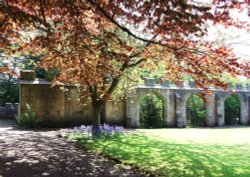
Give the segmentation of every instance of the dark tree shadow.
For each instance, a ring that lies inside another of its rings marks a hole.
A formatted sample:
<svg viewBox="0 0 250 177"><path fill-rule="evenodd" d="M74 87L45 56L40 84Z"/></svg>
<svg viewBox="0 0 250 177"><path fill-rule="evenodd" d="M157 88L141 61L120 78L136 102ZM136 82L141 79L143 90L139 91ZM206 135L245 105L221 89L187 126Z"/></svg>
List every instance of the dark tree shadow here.
<svg viewBox="0 0 250 177"><path fill-rule="evenodd" d="M127 170L121 167L121 165L117 164L113 161L102 157L93 153L78 149L72 144L56 137L56 131L51 129L33 130L29 130L19 129L14 122L9 122L0 121L0 177L29 177L52 176L59 177L90 176L141 176L139 173L133 170Z"/></svg>

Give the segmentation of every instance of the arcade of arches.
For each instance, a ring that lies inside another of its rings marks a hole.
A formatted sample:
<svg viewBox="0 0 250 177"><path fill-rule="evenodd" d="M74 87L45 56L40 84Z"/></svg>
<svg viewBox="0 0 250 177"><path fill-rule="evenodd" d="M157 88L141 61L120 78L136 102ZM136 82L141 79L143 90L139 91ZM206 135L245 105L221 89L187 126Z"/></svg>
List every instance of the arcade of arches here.
<svg viewBox="0 0 250 177"><path fill-rule="evenodd" d="M163 121L164 127L185 127L191 123L197 126L216 126L233 125L240 124L245 125L250 124L250 88L243 88L237 89L233 92L227 92L221 89L209 88L212 94L207 97L207 102L200 101L200 112L202 117L200 121L190 119L190 114L192 114L189 106L193 96L198 94L202 92L202 90L195 88L191 86L182 87L178 87L174 85L170 86L166 86L158 85L150 84L152 85L143 85L139 86L132 92L128 96L126 104L127 105L126 114L131 126L137 127L140 126L140 101L143 96L150 93L156 95L162 99L163 105Z"/></svg>

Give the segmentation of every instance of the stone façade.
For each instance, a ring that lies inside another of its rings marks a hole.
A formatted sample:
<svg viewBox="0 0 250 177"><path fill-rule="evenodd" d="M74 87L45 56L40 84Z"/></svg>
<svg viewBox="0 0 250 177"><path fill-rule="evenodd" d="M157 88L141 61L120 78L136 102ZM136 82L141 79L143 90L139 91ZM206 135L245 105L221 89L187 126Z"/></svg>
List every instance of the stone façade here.
<svg viewBox="0 0 250 177"><path fill-rule="evenodd" d="M44 118L46 127L58 127L83 124L91 124L92 110L91 101L87 99L85 104L81 104L78 102L79 88L75 86L71 86L59 85L52 87L51 82L41 79L35 79L34 72L30 71L21 71L20 92L20 114L24 114L26 110L26 104L29 104L36 113L38 115ZM104 115L105 119L102 122L119 125L124 125L128 127L139 127L139 102L141 97L148 93L154 93L161 97L164 103L164 123L165 127L186 127L186 103L189 97L197 93L202 92L202 90L193 87L193 83L187 86L178 86L165 82L161 85L157 85L153 83L153 80L147 79L144 85L139 86L129 93L128 93L126 101L107 101L105 108ZM227 97L233 94L220 89L210 88L212 94L208 96L208 100L206 104L207 110L207 115L206 126L221 126L225 125L225 120L224 103ZM241 103L241 124L245 125L250 123L250 88L244 88L235 89L234 94L237 94Z"/></svg>
<svg viewBox="0 0 250 177"><path fill-rule="evenodd" d="M20 88L20 115L24 114L27 110L27 104L31 106L32 110L39 116L45 120L45 126L50 127L57 127L70 126L82 124L91 124L92 112L92 106L90 100L86 100L85 104L80 104L78 100L79 92L79 88L75 86L68 86L62 85L52 86L51 82L44 79L35 79L34 72L30 71L21 71ZM113 101L107 101L106 106L105 113L105 122L111 124L124 125L124 116L125 118L124 106L125 102L123 101L111 102Z"/></svg>

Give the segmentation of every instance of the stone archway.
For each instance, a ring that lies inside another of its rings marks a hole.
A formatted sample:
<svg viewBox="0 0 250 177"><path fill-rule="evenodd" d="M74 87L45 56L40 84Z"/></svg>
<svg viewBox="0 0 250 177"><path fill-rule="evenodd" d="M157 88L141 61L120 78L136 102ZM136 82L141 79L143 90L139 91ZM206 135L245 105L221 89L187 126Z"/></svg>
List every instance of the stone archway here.
<svg viewBox="0 0 250 177"><path fill-rule="evenodd" d="M165 108L164 102L164 98L163 98L156 93L152 92L150 93L148 93L140 97L139 102L139 116L140 127L145 128L159 128L164 127L164 106Z"/></svg>
<svg viewBox="0 0 250 177"><path fill-rule="evenodd" d="M206 104L204 100L198 95L200 94L193 94L187 99L186 104L186 122L187 126L205 126L206 124L207 115Z"/></svg>
<svg viewBox="0 0 250 177"><path fill-rule="evenodd" d="M241 109L241 101L240 97L236 94L231 94L225 99L224 103L225 119L224 117L225 123L225 125L236 125L241 123L242 122Z"/></svg>
<svg viewBox="0 0 250 177"><path fill-rule="evenodd" d="M152 93L160 97L163 102L164 108L163 106L163 111L164 127L168 126L167 125L167 101L166 103L167 94L166 90L158 89L150 89L144 88L146 89L141 88L136 90L134 91L136 92L131 92L128 96L126 100L126 111L127 121L127 125L131 127L139 127L140 125L140 101L143 96L147 94Z"/></svg>

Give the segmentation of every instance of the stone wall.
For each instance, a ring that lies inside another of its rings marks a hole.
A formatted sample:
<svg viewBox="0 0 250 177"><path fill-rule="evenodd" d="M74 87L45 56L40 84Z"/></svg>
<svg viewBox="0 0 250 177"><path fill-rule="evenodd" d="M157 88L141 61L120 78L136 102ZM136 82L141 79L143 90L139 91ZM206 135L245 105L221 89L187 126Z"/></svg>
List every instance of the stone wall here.
<svg viewBox="0 0 250 177"><path fill-rule="evenodd" d="M36 79L32 80L34 72L29 71L22 71L20 85L20 113L23 114L26 112L27 108L26 104L30 105L34 112L45 120L45 126L50 127L55 127L70 126L82 124L92 124L92 110L91 101L87 100L83 105L78 101L79 93L79 88L75 86L56 86L52 87L51 82L47 81L43 79ZM113 102L109 101L106 103L105 116L106 118L105 123L124 125L125 121L124 106L125 106L123 101L119 101Z"/></svg>
<svg viewBox="0 0 250 177"><path fill-rule="evenodd" d="M125 109L126 106L124 101L107 101L106 104L105 115L106 113L106 118L105 122L109 124L122 125L126 125L127 122L126 121Z"/></svg>
<svg viewBox="0 0 250 177"><path fill-rule="evenodd" d="M11 103L5 103L5 106L4 107L0 107L0 118L2 119L9 118L14 119L18 112L18 103L13 104Z"/></svg>
<svg viewBox="0 0 250 177"><path fill-rule="evenodd" d="M65 98L65 106L64 104L65 112L65 123L66 127L68 125L87 124L91 124L92 112L92 108L90 100L85 100L87 101L83 104L80 104L78 100L79 93L79 89L77 87L69 86L67 87L66 87Z"/></svg>
<svg viewBox="0 0 250 177"><path fill-rule="evenodd" d="M59 86L55 86L52 90L51 85L43 83L43 81L39 81L38 83L25 83L21 81L20 92L20 113L23 114L27 111L27 105L29 105L34 112L35 112L37 116L41 117L45 120L45 124L46 126L50 126L56 123L58 126L62 126L64 123L65 112L64 101L64 93L60 88Z"/></svg>
<svg viewBox="0 0 250 177"><path fill-rule="evenodd" d="M39 79L34 79L34 72L28 71L22 71L20 85L20 113L24 114L26 110L26 104L29 104L37 114L45 119L46 126L54 127L57 126L65 126L81 124L91 124L92 120L92 108L90 99L86 100L85 104L80 104L78 100L79 92L79 88L72 86L51 86L51 82ZM153 80L145 80L145 85L137 86L132 92L128 93L126 102L120 101L107 101L103 115L105 119L102 122L119 125L126 125L130 127L139 127L140 114L139 116L140 107L139 103L141 97L148 93L153 93L161 97L164 103L164 121L165 127L185 127L187 123L186 106L187 101L193 94L197 94L203 90L195 88L193 84L188 85L182 83L177 86L169 82L165 82L161 85L154 84ZM206 102L207 113L206 126L221 126L225 125L225 100L232 92L227 92L219 89L211 88L209 90L213 93L207 97L207 104ZM250 87L244 88L242 87L233 91L238 96L241 103L241 116L240 123L245 125L250 123Z"/></svg>

